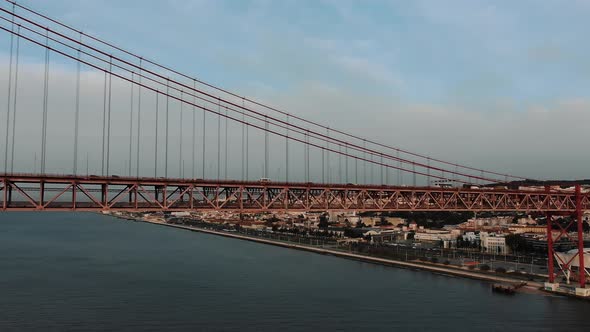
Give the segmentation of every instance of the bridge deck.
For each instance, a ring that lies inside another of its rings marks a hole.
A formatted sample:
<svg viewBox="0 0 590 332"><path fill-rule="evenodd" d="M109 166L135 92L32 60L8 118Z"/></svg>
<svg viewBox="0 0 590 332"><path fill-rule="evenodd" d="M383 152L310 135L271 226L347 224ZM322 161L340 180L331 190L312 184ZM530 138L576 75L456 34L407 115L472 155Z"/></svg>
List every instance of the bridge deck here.
<svg viewBox="0 0 590 332"><path fill-rule="evenodd" d="M222 210L243 212L304 211L506 211L573 213L576 209L576 191L537 190L481 189L342 184L296 183L197 179L184 179L137 177L21 174L0 174L2 198L2 209L6 211L73 211L100 211L104 210L121 211L218 211ZM583 210L590 209L590 200L587 193L580 193L580 200Z"/></svg>

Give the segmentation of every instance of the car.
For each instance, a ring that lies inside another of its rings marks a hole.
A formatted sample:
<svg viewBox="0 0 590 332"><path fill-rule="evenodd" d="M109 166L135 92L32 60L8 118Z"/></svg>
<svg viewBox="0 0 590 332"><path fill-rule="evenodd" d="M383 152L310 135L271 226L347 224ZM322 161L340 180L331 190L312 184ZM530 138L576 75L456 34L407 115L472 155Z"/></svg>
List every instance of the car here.
<svg viewBox="0 0 590 332"><path fill-rule="evenodd" d="M262 177L264 178L260 178L259 181L259 182L263 183L267 183L272 181L268 178Z"/></svg>

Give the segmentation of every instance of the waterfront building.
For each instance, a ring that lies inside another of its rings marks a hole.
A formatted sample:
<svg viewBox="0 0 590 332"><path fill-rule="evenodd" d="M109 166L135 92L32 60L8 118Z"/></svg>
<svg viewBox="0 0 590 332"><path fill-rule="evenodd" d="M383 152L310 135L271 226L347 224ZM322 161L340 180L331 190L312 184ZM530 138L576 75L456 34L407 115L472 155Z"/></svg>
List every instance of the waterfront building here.
<svg viewBox="0 0 590 332"><path fill-rule="evenodd" d="M544 226L519 225L510 225L509 227L508 225L508 230L512 233L518 234L529 233L544 234L547 232L547 228Z"/></svg>
<svg viewBox="0 0 590 332"><path fill-rule="evenodd" d="M488 235L481 238L481 242L483 250L490 253L507 254L509 250L508 246L506 244L505 237L496 235Z"/></svg>
<svg viewBox="0 0 590 332"><path fill-rule="evenodd" d="M433 230L425 229L427 230L422 230L418 232L414 235L414 239L417 241L435 242L442 241L451 241L456 240L457 236L452 233L452 232L444 230Z"/></svg>

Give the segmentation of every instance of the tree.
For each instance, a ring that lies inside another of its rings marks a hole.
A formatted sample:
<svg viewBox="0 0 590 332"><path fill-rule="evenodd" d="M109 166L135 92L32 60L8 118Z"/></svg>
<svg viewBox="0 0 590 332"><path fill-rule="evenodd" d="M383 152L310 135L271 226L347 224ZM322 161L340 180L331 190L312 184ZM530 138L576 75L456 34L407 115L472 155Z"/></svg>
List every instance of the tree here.
<svg viewBox="0 0 590 332"><path fill-rule="evenodd" d="M529 246L526 240L519 234L510 234L505 237L505 241L507 246L514 252L522 252L527 251Z"/></svg>
<svg viewBox="0 0 590 332"><path fill-rule="evenodd" d="M344 236L350 238L358 238L362 236L363 235L359 233L361 232L355 232L353 229L349 228L345 228L344 231Z"/></svg>
<svg viewBox="0 0 590 332"><path fill-rule="evenodd" d="M368 226L366 225L362 222L363 221L359 219L359 221L357 222L355 227L358 228L365 228Z"/></svg>
<svg viewBox="0 0 590 332"><path fill-rule="evenodd" d="M329 215L324 214L320 215L319 220L318 227L321 228L327 228L329 226L328 219L329 219L328 216Z"/></svg>
<svg viewBox="0 0 590 332"><path fill-rule="evenodd" d="M456 247L459 248L463 248L465 245L465 241L462 236L458 236L456 242Z"/></svg>
<svg viewBox="0 0 590 332"><path fill-rule="evenodd" d="M495 272L500 273L506 273L506 269L502 267L499 267L495 269Z"/></svg>
<svg viewBox="0 0 590 332"><path fill-rule="evenodd" d="M265 221L265 225L270 227L271 226L276 222L278 222L281 220L274 215L273 216L269 218Z"/></svg>
<svg viewBox="0 0 590 332"><path fill-rule="evenodd" d="M388 222L385 216L381 216L379 222L378 221L377 226L385 226L392 225L389 221Z"/></svg>

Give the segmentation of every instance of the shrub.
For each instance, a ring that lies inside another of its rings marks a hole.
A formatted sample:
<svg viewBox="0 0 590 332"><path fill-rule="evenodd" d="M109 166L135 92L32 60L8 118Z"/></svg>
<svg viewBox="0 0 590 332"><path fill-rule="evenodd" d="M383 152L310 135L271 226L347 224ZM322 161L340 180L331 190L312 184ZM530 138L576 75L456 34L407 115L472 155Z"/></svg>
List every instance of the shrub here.
<svg viewBox="0 0 590 332"><path fill-rule="evenodd" d="M475 268L475 266L473 265L469 265L468 268L470 270L474 270Z"/></svg>
<svg viewBox="0 0 590 332"><path fill-rule="evenodd" d="M445 265L449 265L450 263L450 261L449 260L445 260L443 264Z"/></svg>
<svg viewBox="0 0 590 332"><path fill-rule="evenodd" d="M438 263L438 258L434 257L432 257L431 260L432 263Z"/></svg>
<svg viewBox="0 0 590 332"><path fill-rule="evenodd" d="M499 267L495 269L495 272L500 273L505 273L507 272L505 268L501 267Z"/></svg>
<svg viewBox="0 0 590 332"><path fill-rule="evenodd" d="M490 270L490 266L485 264L483 265L481 265L480 268L481 271L488 271Z"/></svg>

